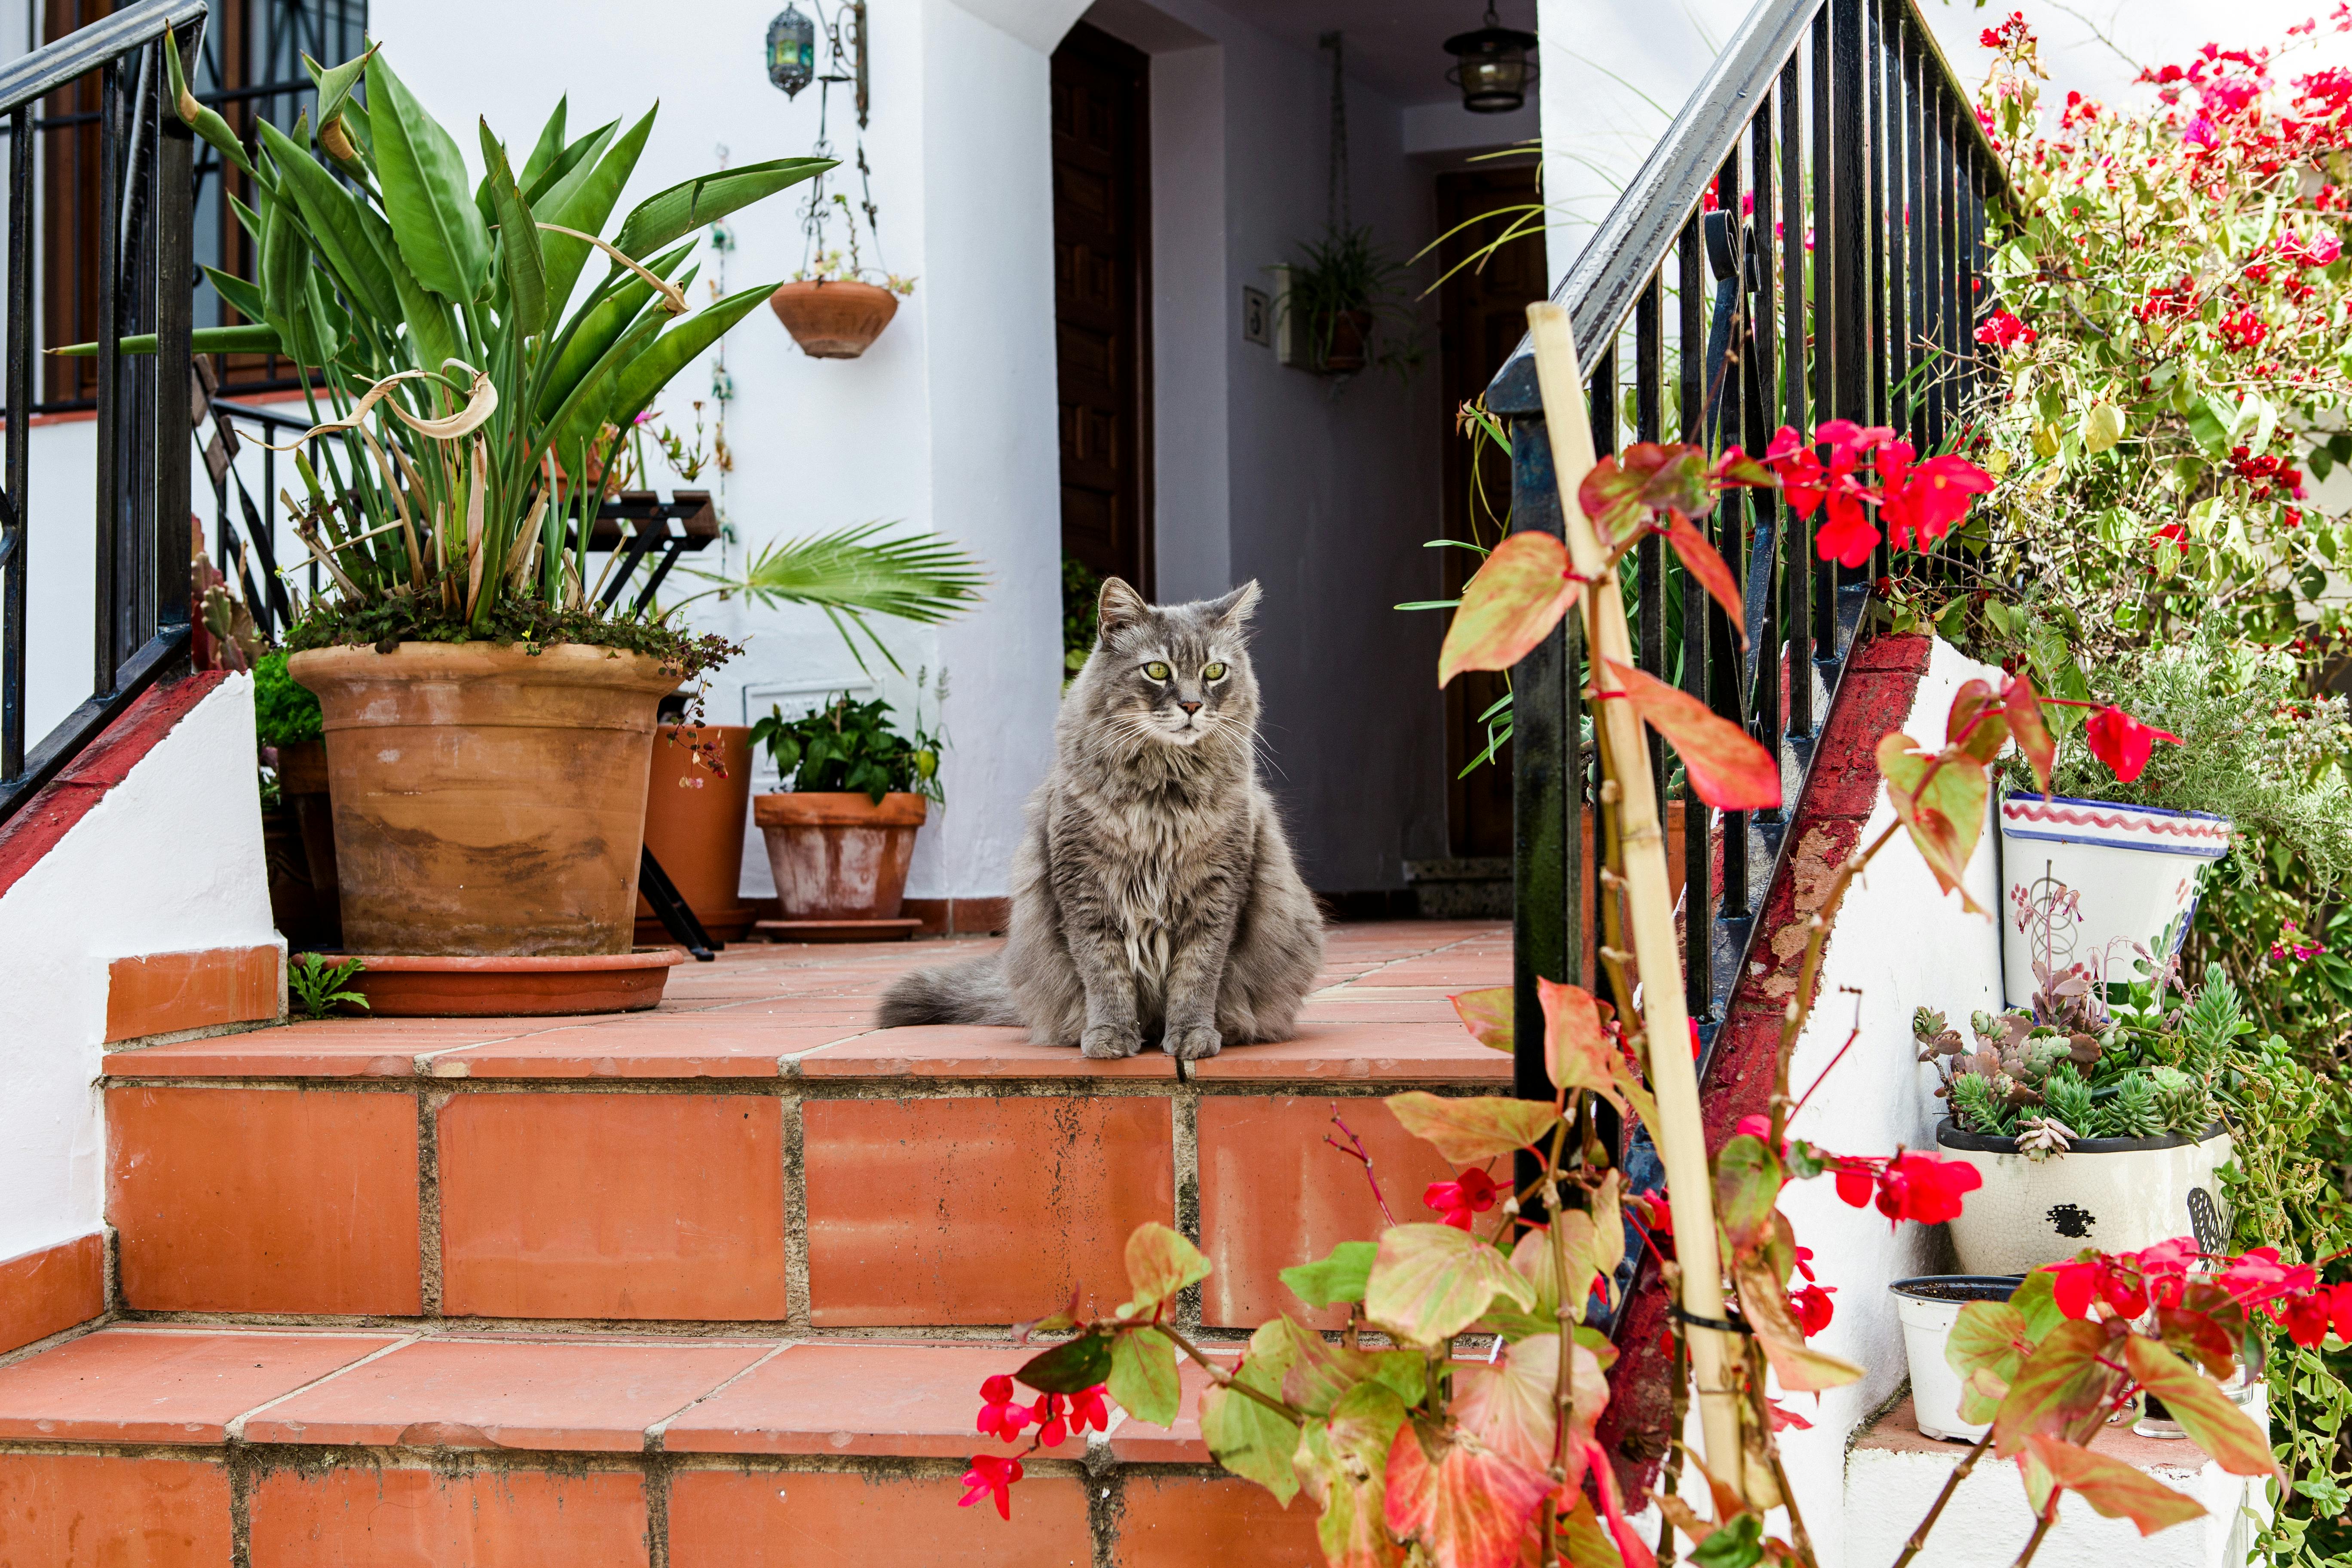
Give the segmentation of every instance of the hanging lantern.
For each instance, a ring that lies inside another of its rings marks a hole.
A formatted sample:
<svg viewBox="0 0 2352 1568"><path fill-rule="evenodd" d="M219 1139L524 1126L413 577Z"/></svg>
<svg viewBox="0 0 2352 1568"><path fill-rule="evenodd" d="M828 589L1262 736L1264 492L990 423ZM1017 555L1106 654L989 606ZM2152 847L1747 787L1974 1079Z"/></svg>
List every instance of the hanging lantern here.
<svg viewBox="0 0 2352 1568"><path fill-rule="evenodd" d="M772 84L792 98L814 79L814 26L796 6L790 5L772 21L767 35L767 72Z"/></svg>
<svg viewBox="0 0 2352 1568"><path fill-rule="evenodd" d="M1477 113L1504 113L1518 110L1525 103L1527 85L1536 78L1537 67L1530 55L1540 42L1536 35L1499 26L1492 4L1486 7L1482 28L1452 37L1444 43L1444 50L1457 58L1458 64L1446 73L1446 80L1461 88L1465 110Z"/></svg>

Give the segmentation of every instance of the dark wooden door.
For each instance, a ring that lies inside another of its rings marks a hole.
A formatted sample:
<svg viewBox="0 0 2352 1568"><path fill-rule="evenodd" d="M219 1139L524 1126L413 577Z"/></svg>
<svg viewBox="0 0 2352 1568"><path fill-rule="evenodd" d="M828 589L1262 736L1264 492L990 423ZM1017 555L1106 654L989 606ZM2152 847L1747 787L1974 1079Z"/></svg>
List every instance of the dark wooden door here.
<svg viewBox="0 0 2352 1568"><path fill-rule="evenodd" d="M1064 552L1099 575L1118 574L1150 594L1147 379L1148 56L1089 26L1078 24L1051 58L1051 93L1062 538Z"/></svg>
<svg viewBox="0 0 2352 1568"><path fill-rule="evenodd" d="M1492 547L1506 525L1509 494L1509 461L1496 446L1471 441L1457 411L1480 395L1526 331L1526 304L1544 297L1546 279L1542 229L1533 226L1489 257L1483 266L1457 270L1441 289L1441 348L1448 425L1443 436L1445 536ZM1507 689L1500 673L1472 672L1455 679L1447 689L1447 763L1449 771L1449 835L1453 854L1459 857L1507 857L1512 849L1512 774L1510 748L1464 775L1464 767L1487 747L1487 723L1480 718ZM1532 166L1448 174L1438 177L1439 232L1448 232L1481 215L1531 205L1538 199ZM1449 267L1506 227L1508 218L1493 218L1449 239L1444 262ZM1444 560L1446 596L1455 595L1480 559L1465 550L1435 552Z"/></svg>

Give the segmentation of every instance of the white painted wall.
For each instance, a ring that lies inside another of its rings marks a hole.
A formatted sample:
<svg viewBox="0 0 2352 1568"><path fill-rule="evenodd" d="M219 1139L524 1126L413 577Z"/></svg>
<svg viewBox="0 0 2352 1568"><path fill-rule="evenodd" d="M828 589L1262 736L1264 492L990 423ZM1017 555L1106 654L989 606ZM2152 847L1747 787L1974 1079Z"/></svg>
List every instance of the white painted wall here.
<svg viewBox="0 0 2352 1568"><path fill-rule="evenodd" d="M1898 837L1851 889L1824 956L1820 998L1792 1059L1791 1084L1801 1096L1822 1073L1859 1021L1861 1037L1822 1089L1791 1123L1790 1133L1842 1153L1884 1155L1901 1148L1934 1149L1933 1069L1916 1064L1909 1021L1916 1007L1934 1006L1957 1018L2001 1005L1999 932L1990 919L1964 912L1957 897L1943 895L1915 850ZM1820 1396L1782 1396L1782 1404L1812 1420L1812 1429L1780 1433L1785 1460L1824 1568L1872 1568L1877 1558L1848 1556L1843 1545L1845 1447L1848 1436L1907 1375L1901 1331L1887 1286L1896 1279L1944 1269L1945 1237L1912 1224L1892 1228L1877 1210L1847 1207L1826 1178L1791 1184L1782 1204L1801 1244L1813 1248L1822 1282L1835 1287L1835 1319L1815 1344L1868 1370L1864 1380ZM1926 745L1940 746L1951 698L1966 679L2000 678L1938 639L1903 731ZM1969 866L1969 889L1984 909L1999 908L1990 816L1985 835ZM1862 841L1867 843L1894 820L1882 791Z"/></svg>
<svg viewBox="0 0 2352 1568"><path fill-rule="evenodd" d="M104 1161L99 1091L110 962L118 957L210 948L283 944L270 923L253 749L250 679L233 676L207 695L0 900L0 1072L10 1090L0 1103L0 1257L14 1257L95 1232L103 1221Z"/></svg>

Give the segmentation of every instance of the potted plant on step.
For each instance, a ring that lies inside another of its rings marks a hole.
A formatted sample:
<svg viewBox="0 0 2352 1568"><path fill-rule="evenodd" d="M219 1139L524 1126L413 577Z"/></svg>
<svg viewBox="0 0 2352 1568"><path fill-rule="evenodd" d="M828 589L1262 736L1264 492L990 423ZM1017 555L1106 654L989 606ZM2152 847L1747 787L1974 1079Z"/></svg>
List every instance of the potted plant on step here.
<svg viewBox="0 0 2352 1568"><path fill-rule="evenodd" d="M2232 1143L2216 1105L2239 1036L2252 1032L2238 991L2216 964L2202 985L2167 1011L2168 964L2142 963L2148 974L2118 987L2126 999L2110 1007L2095 977L2047 970L2032 1011L1974 1016L1971 1043L1936 1012L1922 1009L1914 1021L1923 1060L1934 1061L1950 1114L1937 1125L1937 1145L1981 1172L1985 1189L1951 1225L1962 1268L1975 1273L2008 1275L2071 1258L2086 1245L2108 1251L2134 1250L2185 1235L2218 1249L2231 1235L2224 1194L2214 1173L2231 1158Z"/></svg>
<svg viewBox="0 0 2352 1568"><path fill-rule="evenodd" d="M625 436L665 385L772 291L765 283L691 310L697 237L726 215L817 174L824 160L786 159L726 170L649 195L603 237L652 129L654 115L572 136L562 103L521 159L480 123L481 181L469 183L456 142L375 50L316 74L317 112L289 133L266 126L251 155L215 111L195 103L167 37L167 73L176 112L253 184L255 208L232 204L262 258L258 284L212 272L220 295L251 324L198 331L195 352L273 352L304 366L313 426L299 444L293 530L332 585L303 605L286 637L291 676L320 697L346 947L364 954L376 1012L404 970L637 972L648 963L630 952L646 780L657 703L736 651L725 639L694 634L670 607L604 593L588 546ZM775 595L863 605L877 552L945 587L972 580L967 557L920 541L875 546L856 530L826 538L770 586Z"/></svg>
<svg viewBox="0 0 2352 1568"><path fill-rule="evenodd" d="M751 729L752 742L765 747L786 788L754 798L754 818L764 835L782 919L761 927L778 940L849 940L912 934L919 922L900 917L905 883L916 838L931 802L945 803L939 773L940 738L924 729L919 712L910 735L900 735L889 722L891 708L880 699L856 703L845 693L814 712L788 721L778 708Z"/></svg>

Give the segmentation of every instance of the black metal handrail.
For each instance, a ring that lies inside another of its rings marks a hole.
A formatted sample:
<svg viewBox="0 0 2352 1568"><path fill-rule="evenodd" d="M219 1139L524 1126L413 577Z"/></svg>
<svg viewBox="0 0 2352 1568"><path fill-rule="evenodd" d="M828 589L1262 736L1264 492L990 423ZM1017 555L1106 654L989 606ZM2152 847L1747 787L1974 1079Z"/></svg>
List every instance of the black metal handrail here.
<svg viewBox="0 0 2352 1568"><path fill-rule="evenodd" d="M1615 452L1629 402L1633 439L1736 443L1760 454L1777 424L1804 430L1832 416L1895 426L1923 454L1947 444L1984 370L1972 333L1980 300L1985 203L2003 187L1999 159L1913 0L1760 0L1611 211L1559 287L1587 375L1596 450ZM1773 492L1734 491L1706 523L1713 543L1744 578L1747 657L1737 658L1727 616L1651 537L1635 551L1636 662L1738 723L1783 760L1780 810L1714 814L1693 803L1685 838L1685 975L1688 1007L1710 1049L1728 1007L1850 649L1887 555L1852 571L1814 559L1811 529ZM1537 976L1598 987L1584 967L1586 764L1580 747L1581 650L1573 616L1515 668L1515 961L1517 1091L1549 1100ZM1512 432L1514 526L1561 533L1561 512L1529 345L1523 342L1486 390L1486 405ZM1664 802L1667 750L1654 739L1654 765ZM1676 375L1668 380L1670 299Z"/></svg>
<svg viewBox="0 0 2352 1568"><path fill-rule="evenodd" d="M193 137L164 104L160 39L174 31L184 56L195 51L207 9L205 0L142 0L0 68L0 114L9 121L5 470L0 488L0 824L10 818L159 677L187 668L190 644L189 400L180 377L156 369L188 363L191 326ZM91 694L28 752L25 713L33 339L32 118L38 100L91 72L100 76L99 287L94 657ZM135 360L118 353L121 338L145 331L158 334L159 353Z"/></svg>

